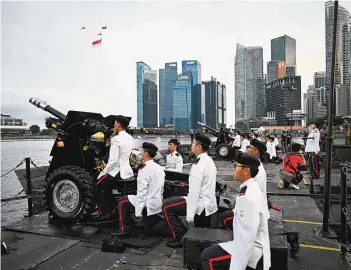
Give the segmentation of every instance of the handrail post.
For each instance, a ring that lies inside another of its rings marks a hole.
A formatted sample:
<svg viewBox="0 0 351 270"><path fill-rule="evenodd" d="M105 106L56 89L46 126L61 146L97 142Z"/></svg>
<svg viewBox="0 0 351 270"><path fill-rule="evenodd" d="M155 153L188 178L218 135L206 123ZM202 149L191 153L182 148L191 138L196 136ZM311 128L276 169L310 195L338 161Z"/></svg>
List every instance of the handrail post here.
<svg viewBox="0 0 351 270"><path fill-rule="evenodd" d="M340 196L341 216L341 241L343 244L347 244L347 179L345 169L346 171L346 166L342 165L341 170L341 192ZM345 255L347 251L345 247L341 247L341 253Z"/></svg>
<svg viewBox="0 0 351 270"><path fill-rule="evenodd" d="M30 158L27 158L25 159L26 163L26 175L27 185L28 203L28 216L31 217L33 212L32 203L32 186L31 182L30 167Z"/></svg>

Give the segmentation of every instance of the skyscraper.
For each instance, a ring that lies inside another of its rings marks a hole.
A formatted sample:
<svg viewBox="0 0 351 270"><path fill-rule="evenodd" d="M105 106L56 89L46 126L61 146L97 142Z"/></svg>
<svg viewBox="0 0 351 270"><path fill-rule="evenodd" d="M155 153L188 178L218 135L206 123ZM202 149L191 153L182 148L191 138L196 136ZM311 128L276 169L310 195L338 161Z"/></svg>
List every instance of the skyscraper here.
<svg viewBox="0 0 351 270"><path fill-rule="evenodd" d="M325 71L321 71L319 72L315 72L314 75L314 87L316 88L325 87L326 83L325 80L326 82L326 73Z"/></svg>
<svg viewBox="0 0 351 270"><path fill-rule="evenodd" d="M236 121L239 121L251 119L255 119L259 117L263 117L265 114L264 107L263 66L263 47L246 47L238 43L237 45L235 60L235 116Z"/></svg>
<svg viewBox="0 0 351 270"><path fill-rule="evenodd" d="M345 108L338 108L338 106L345 107L342 101L344 101L344 97L346 97L346 114L351 114L351 15L345 8L340 5L339 4L338 15L336 47L335 77L334 81L335 85L334 100L336 104L336 109L337 115L343 115L345 112ZM332 90L331 85L332 46L334 13L334 1L329 1L325 3L325 35L326 57L326 81L327 97L329 101L329 91ZM343 96L343 99L335 95L336 93Z"/></svg>
<svg viewBox="0 0 351 270"><path fill-rule="evenodd" d="M168 125L173 125L173 90L175 86L177 75L177 62L172 62L170 63L165 63L165 67L162 71L162 79L161 76L161 68L160 70L160 99L159 103L160 109L160 127L164 127ZM161 87L162 83L162 89Z"/></svg>
<svg viewBox="0 0 351 270"><path fill-rule="evenodd" d="M137 72L137 123L138 127L157 127L157 121L158 117L157 108L157 71L151 69L148 65L143 62L136 62Z"/></svg>
<svg viewBox="0 0 351 270"><path fill-rule="evenodd" d="M193 79L193 85L200 84L201 84L201 63L196 60L183 60L182 63L182 73L186 72L187 71L191 71Z"/></svg>
<svg viewBox="0 0 351 270"><path fill-rule="evenodd" d="M163 102L165 98L164 87L165 69L159 69L159 103L158 101L159 107L159 125L160 127L164 127L165 118L164 115L164 104Z"/></svg>
<svg viewBox="0 0 351 270"><path fill-rule="evenodd" d="M191 124L192 116L191 118L192 98L192 86L193 88L192 71L187 71L177 76L175 86L173 92L173 113L174 131L186 131L191 129Z"/></svg>
<svg viewBox="0 0 351 270"><path fill-rule="evenodd" d="M284 61L281 61L276 60L272 61L269 61L267 64L267 83L268 83L277 79L280 78L284 77L286 74L286 65Z"/></svg>
<svg viewBox="0 0 351 270"><path fill-rule="evenodd" d="M287 67L296 67L296 40L293 38L286 35L280 37L278 37L271 40L271 60L274 61L283 61L285 62ZM290 76L294 76L295 74L294 75L290 75Z"/></svg>

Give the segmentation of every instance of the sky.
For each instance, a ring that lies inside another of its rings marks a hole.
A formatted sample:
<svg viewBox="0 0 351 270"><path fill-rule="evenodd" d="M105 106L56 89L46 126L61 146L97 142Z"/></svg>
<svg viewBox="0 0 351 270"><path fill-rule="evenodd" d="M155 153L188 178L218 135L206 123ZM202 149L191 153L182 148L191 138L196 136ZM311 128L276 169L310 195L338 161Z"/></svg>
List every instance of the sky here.
<svg viewBox="0 0 351 270"><path fill-rule="evenodd" d="M325 42L324 1L259 1L197 2L182 1L172 2L87 2L49 2L7 2L1 1L1 112L23 119L30 124L38 124L44 128L44 118L50 115L28 103L29 97L38 97L63 113L73 110L99 112L106 116L110 114L122 114L132 117L131 125L136 126L136 61L143 61L153 69L163 68L166 62L178 61L178 73L181 73L181 60L199 60L202 66L202 80L210 80L212 75L227 86L227 112L228 126L234 123L234 63L236 42L246 46L262 46L264 53L264 73L270 57L270 39L287 34L297 40L297 75L302 75L302 91L305 92L309 85L313 84L313 72L325 70ZM92 41L99 39L98 32L102 32L102 43L100 47L92 48ZM338 3L351 12L351 0L345 0ZM106 31L100 28L104 25L108 25ZM80 30L83 25L86 29Z"/></svg>

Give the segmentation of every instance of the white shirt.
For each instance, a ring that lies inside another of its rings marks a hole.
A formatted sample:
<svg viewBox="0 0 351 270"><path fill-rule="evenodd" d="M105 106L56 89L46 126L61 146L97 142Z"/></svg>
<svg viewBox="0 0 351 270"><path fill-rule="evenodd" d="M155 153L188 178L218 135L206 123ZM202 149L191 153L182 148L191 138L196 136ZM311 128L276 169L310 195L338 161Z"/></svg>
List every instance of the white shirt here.
<svg viewBox="0 0 351 270"><path fill-rule="evenodd" d="M131 177L134 175L129 160L133 147L133 137L125 131L120 131L118 135L114 136L111 140L111 143L109 155L109 159L107 164L103 171L99 174L98 178L102 177L103 175L108 174L114 177L120 172L121 179L126 179Z"/></svg>
<svg viewBox="0 0 351 270"><path fill-rule="evenodd" d="M247 146L251 145L250 144L250 141L245 138L245 140L244 138L241 142L241 147L239 151L243 152L243 153L247 152Z"/></svg>
<svg viewBox="0 0 351 270"><path fill-rule="evenodd" d="M237 197L234 211L233 232L234 240L219 244L225 251L232 255L230 266L230 270L245 270L247 266L255 269L259 260L263 254L264 270L268 270L271 265L271 259L268 226L268 209L264 200L263 195L257 183L252 178L241 184L241 193Z"/></svg>
<svg viewBox="0 0 351 270"><path fill-rule="evenodd" d="M240 147L241 145L241 139L240 135L236 135L234 138L234 140L232 146L233 147Z"/></svg>
<svg viewBox="0 0 351 270"><path fill-rule="evenodd" d="M268 210L267 187L267 179L266 172L262 163L260 161L260 165L258 169L259 169L258 173L254 178L254 179L257 183L259 186L261 190ZM268 211L268 220L270 217L270 215Z"/></svg>
<svg viewBox="0 0 351 270"><path fill-rule="evenodd" d="M319 139L320 141L320 134L318 130L319 129L314 129L309 133L308 138L310 138L306 140L306 143L305 152L313 152L317 154L320 152Z"/></svg>
<svg viewBox="0 0 351 270"><path fill-rule="evenodd" d="M147 214L148 216L160 213L162 210L163 190L164 190L165 175L164 168L159 165L152 160L150 160L145 162L144 168L139 169L137 180L137 195L128 195L128 199L135 208L135 216L140 217L145 206L147 207Z"/></svg>
<svg viewBox="0 0 351 270"><path fill-rule="evenodd" d="M274 139L274 144L275 146L279 146L279 142L276 136Z"/></svg>
<svg viewBox="0 0 351 270"><path fill-rule="evenodd" d="M167 166L166 164L166 169L171 171L182 172L183 166L183 159L181 155L177 152L175 150L175 152L168 154L166 158Z"/></svg>
<svg viewBox="0 0 351 270"><path fill-rule="evenodd" d="M269 152L270 158L271 159L273 159L271 158L276 157L276 149L274 143L270 141L269 140L266 144L268 154Z"/></svg>
<svg viewBox="0 0 351 270"><path fill-rule="evenodd" d="M187 222L193 222L196 214L201 215L201 214L205 208L205 215L208 216L216 212L218 208L217 209L216 190L216 178L217 170L215 165L211 157L209 157L207 153L203 153L197 156L197 160L192 166L190 171L189 180L189 191L188 196L183 197L187 200L187 214L186 218Z"/></svg>

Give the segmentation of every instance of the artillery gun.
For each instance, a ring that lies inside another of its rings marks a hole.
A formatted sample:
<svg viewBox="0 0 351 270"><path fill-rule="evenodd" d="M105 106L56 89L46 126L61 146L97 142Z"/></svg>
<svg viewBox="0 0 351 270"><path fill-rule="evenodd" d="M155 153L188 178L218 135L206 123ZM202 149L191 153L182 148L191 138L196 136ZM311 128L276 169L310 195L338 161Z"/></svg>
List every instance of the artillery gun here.
<svg viewBox="0 0 351 270"><path fill-rule="evenodd" d="M219 131L209 126L204 124L205 123L198 122L199 125L202 126L205 131L210 134L216 137L217 137L216 143L215 144L215 148L217 156L223 159L227 159L231 157L232 153L231 146L233 142L234 138L233 138L231 133L222 129L222 130Z"/></svg>
<svg viewBox="0 0 351 270"><path fill-rule="evenodd" d="M97 113L77 111L70 110L66 115L58 111L46 103L32 97L29 102L35 106L55 116L46 118L46 127L54 129L58 133L50 154L52 157L48 171L45 178L45 199L47 208L50 217L55 219L62 223L71 224L87 220L96 209L95 194L97 177L104 168L108 160L110 144L110 138L115 135L113 132L113 127L117 116L111 115L105 117ZM188 191L188 174L172 172L165 170L166 176L166 180L164 190L164 198L176 195L187 195ZM116 181L116 186L115 201L122 195L136 194L137 188L137 183L136 179L138 172L138 166L141 162L134 150L130 158L130 163L134 173L134 177ZM217 188L218 202L225 189L223 185L217 182Z"/></svg>

